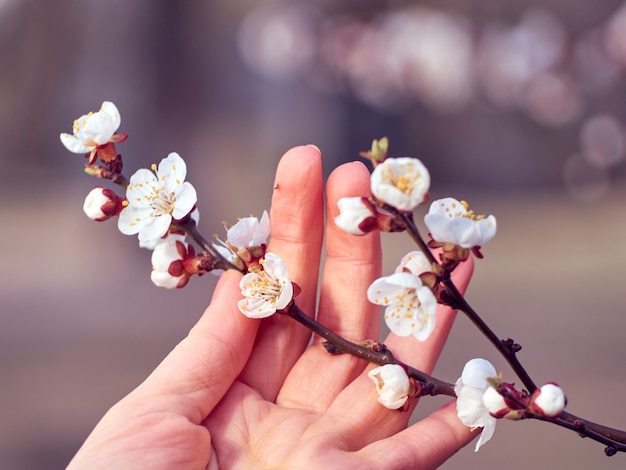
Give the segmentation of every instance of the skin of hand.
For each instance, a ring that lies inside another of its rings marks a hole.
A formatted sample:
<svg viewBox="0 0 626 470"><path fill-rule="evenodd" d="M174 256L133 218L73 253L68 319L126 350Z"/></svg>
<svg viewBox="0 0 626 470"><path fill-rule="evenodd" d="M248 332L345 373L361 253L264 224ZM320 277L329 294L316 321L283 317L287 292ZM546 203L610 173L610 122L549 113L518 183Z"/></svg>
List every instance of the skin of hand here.
<svg viewBox="0 0 626 470"><path fill-rule="evenodd" d="M286 315L275 315L261 321L244 317L238 310L240 272L226 271L219 280L208 308L196 325L143 383L108 411L69 464L68 469L127 468L176 469L289 468L430 469L438 466L477 435L458 421L453 400L420 422L406 427L416 400L412 399L409 413L390 410L377 403L374 383L365 374L375 366L347 354L332 356L326 352L317 336L310 345L311 333ZM316 311L319 322L355 343L368 338L379 338L380 308L368 302L365 290L381 273L380 237L377 232L358 237L343 232L334 225L339 197L369 195L369 170L359 161L339 166L327 180L326 260L321 264L324 206L321 153L315 146L294 147L283 156L277 170L271 209L271 239L267 250L279 254L286 262L291 279L303 289L295 301L309 315ZM424 342L391 334L384 341L396 357L430 374L447 338L456 313L440 305L435 332ZM463 293L473 270L471 259L459 266L452 276ZM316 303L320 268L320 298Z"/></svg>

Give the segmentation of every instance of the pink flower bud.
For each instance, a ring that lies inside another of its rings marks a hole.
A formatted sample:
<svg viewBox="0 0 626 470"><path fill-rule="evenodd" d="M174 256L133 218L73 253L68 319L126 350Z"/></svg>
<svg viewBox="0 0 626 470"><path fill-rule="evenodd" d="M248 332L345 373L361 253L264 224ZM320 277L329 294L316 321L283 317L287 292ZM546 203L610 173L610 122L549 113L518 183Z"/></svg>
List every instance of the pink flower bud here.
<svg viewBox="0 0 626 470"><path fill-rule="evenodd" d="M122 208L122 199L110 189L101 187L94 187L87 196L83 205L83 209L86 215L91 219L97 221L102 221L107 220L113 216L118 215Z"/></svg>
<svg viewBox="0 0 626 470"><path fill-rule="evenodd" d="M535 415L551 418L557 417L563 410L567 404L567 400L562 389L557 385L553 383L547 383L538 389L531 395L528 406L528 410Z"/></svg>

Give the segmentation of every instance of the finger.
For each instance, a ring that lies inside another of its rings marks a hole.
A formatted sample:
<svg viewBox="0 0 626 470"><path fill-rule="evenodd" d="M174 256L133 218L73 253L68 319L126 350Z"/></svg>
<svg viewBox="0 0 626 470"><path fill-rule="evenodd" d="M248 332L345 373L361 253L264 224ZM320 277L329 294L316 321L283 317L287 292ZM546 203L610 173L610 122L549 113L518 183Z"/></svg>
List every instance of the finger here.
<svg viewBox="0 0 626 470"><path fill-rule="evenodd" d="M469 428L463 425L456 416L456 409L455 402L451 401L433 413L429 417L402 431L385 439L373 442L359 451L366 461L377 462L377 467L388 469L423 468L437 468L480 433L471 432Z"/></svg>
<svg viewBox="0 0 626 470"><path fill-rule="evenodd" d="M339 212L337 204L340 198L355 196L368 196L370 192L370 172L361 162L353 162L340 167L330 175L327 187L326 259L322 281L318 320L331 330L352 341L361 341L366 338L378 338L380 321L377 312L379 307L369 302L366 293L371 283L381 275L381 258L380 235L378 231L362 236L354 236L338 228L334 221ZM322 338L316 338L317 343L321 342Z"/></svg>
<svg viewBox="0 0 626 470"><path fill-rule="evenodd" d="M378 232L362 236L355 236L342 231L335 225L334 220L338 213L337 202L341 197L369 196L370 173L362 163L354 162L340 166L330 175L327 186L326 260L323 273L317 321L332 331L354 342L360 342L368 338L378 338L380 320L377 314L378 308L367 300L366 293L369 286L381 271L380 237ZM316 336L313 346L306 351L287 378L276 402L284 406L304 407L316 411L325 410L340 391L362 371L367 363L347 354L332 357L321 345L322 339Z"/></svg>
<svg viewBox="0 0 626 470"><path fill-rule="evenodd" d="M413 399L409 400L409 412L401 413L394 410L388 410L378 402L375 387L371 380L363 373L358 377L344 390L337 397L328 410L329 419L335 421L339 427L345 421L347 412L351 417L351 424L339 432L352 435L355 440L354 445L358 448L371 442L394 434L406 427L412 411L417 404L417 400ZM395 357L409 365L427 373L431 372L446 340L455 317L456 312L447 307L439 306L437 313L437 326L429 338L425 341L421 342L412 337L399 337L393 334L389 335L385 343ZM468 260L455 270L453 279L462 294L466 290L472 271L472 262ZM360 397L357 403L353 397ZM367 369L373 369L373 365Z"/></svg>
<svg viewBox="0 0 626 470"><path fill-rule="evenodd" d="M304 146L292 149L283 156L277 169L270 217L271 235L268 251L276 253L285 261L291 280L301 286L301 294L295 299L302 310L312 315L315 308L321 248L323 235L322 175L320 150L313 146ZM252 355L240 378L245 383L257 390L265 399L273 401L287 374L308 343L311 332L286 316L274 315L261 323Z"/></svg>
<svg viewBox="0 0 626 470"><path fill-rule="evenodd" d="M242 316L237 307L237 300L240 296L239 280L242 276L234 271L227 271L222 275L215 289L211 303L199 321L192 329L187 337L179 343L154 371L127 399L132 402L155 403L166 411L180 414L197 424L204 419L229 388L242 370L250 354L259 322Z"/></svg>

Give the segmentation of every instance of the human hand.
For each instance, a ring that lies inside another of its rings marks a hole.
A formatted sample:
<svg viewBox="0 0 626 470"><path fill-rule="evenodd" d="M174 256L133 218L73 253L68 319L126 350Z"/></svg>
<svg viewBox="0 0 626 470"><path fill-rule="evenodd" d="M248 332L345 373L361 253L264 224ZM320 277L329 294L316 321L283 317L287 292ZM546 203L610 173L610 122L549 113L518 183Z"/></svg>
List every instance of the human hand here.
<svg viewBox="0 0 626 470"><path fill-rule="evenodd" d="M416 400L412 400L409 412L390 410L377 403L375 387L366 374L373 366L351 355L328 355L317 336L309 346L310 331L286 316L278 314L261 321L244 317L237 308L240 274L229 270L222 275L208 309L189 334L139 387L110 409L70 463L68 468L306 468L315 467L376 469L435 468L475 436L457 419L454 402L448 403L427 418L406 428ZM331 330L355 342L379 336L379 307L368 302L365 294L370 283L381 275L381 253L378 233L356 237L339 230L332 221L337 214L337 199L369 193L369 172L360 162L342 165L331 174L327 186L326 259L321 280L319 303L316 299L323 237L323 205L321 155L314 146L293 148L282 159L277 170L271 213L271 238L268 251L278 253L288 266L290 278L303 289L296 301L303 311L313 314L317 310L317 320ZM445 342L456 313L440 305L435 330L425 343L391 334L384 342L398 359L430 374ZM457 286L464 292L472 272L471 258L453 273Z"/></svg>

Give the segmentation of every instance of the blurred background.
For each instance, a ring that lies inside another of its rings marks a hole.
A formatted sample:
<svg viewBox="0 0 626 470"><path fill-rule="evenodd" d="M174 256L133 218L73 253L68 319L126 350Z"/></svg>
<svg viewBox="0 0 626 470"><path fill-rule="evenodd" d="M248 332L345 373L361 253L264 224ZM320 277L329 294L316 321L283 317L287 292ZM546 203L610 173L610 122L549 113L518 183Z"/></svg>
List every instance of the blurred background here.
<svg viewBox="0 0 626 470"><path fill-rule="evenodd" d="M326 175L341 162L354 160L376 137L389 136L392 155L419 156L433 173L432 197L452 196L469 200L476 211L497 215L499 234L483 251L468 297L501 337L511 336L525 347L519 356L538 382L557 381L568 394L570 411L614 427L626 428L625 311L626 171L624 142L626 118L626 4L621 0L544 0L330 1L168 0L0 0L0 217L0 469L63 468L105 411L142 381L174 345L184 337L208 303L215 280L210 275L192 280L183 291L163 291L150 283L150 252L138 248L137 238L120 235L114 223L92 223L81 213L83 198L96 182L82 174L83 157L65 151L57 135L69 131L75 118L109 100L117 104L128 140L118 148L124 156L127 176L177 150L188 163L191 182L199 189L200 229L207 235L223 230L219 222L269 209L274 169L281 155L293 145L313 143L323 150ZM605 457L601 445L541 422L499 422L494 438L477 454L468 446L444 465L446 469L524 468L619 469L626 467L626 456ZM487 357L513 382L512 374L464 318L459 318L435 375L454 382L469 357ZM390 272L411 245L400 235L388 235L385 270ZM421 402L416 419L445 402L436 398Z"/></svg>

